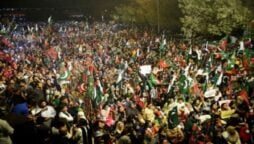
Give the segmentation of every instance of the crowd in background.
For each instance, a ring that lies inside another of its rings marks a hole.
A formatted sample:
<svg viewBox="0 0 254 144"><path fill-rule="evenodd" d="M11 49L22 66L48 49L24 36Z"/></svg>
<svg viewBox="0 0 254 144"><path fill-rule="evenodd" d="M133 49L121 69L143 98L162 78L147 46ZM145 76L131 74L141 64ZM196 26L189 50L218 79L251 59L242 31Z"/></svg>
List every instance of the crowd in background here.
<svg viewBox="0 0 254 144"><path fill-rule="evenodd" d="M245 39L225 40L217 43L174 40L163 33L159 35L153 34L148 30L139 30L126 27L113 23L109 23L61 22L51 22L50 19L48 23L41 22L37 23L18 23L13 22L7 25L0 24L1 31L0 40L0 99L1 104L0 127L0 143L29 144L93 144L129 144L133 143L156 144L204 143L227 144L254 143L254 93L253 89L254 83L254 62L253 39Z"/></svg>

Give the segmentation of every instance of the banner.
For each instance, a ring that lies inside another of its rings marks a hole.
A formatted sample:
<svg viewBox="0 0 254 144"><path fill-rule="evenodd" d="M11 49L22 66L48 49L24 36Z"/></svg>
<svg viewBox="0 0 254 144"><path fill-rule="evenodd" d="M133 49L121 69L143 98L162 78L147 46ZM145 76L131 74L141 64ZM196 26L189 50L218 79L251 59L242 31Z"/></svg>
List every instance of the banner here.
<svg viewBox="0 0 254 144"><path fill-rule="evenodd" d="M150 65L142 65L144 66L140 66L140 73L144 75L149 74L152 72L152 66Z"/></svg>

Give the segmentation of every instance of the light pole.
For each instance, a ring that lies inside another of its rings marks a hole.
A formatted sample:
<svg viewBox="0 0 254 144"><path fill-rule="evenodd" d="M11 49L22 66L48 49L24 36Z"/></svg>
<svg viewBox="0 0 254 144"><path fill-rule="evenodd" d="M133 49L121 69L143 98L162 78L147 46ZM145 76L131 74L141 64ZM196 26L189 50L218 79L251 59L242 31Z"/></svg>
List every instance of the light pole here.
<svg viewBox="0 0 254 144"><path fill-rule="evenodd" d="M160 6L159 0L157 0L157 30L159 34L160 30L160 14L159 10Z"/></svg>

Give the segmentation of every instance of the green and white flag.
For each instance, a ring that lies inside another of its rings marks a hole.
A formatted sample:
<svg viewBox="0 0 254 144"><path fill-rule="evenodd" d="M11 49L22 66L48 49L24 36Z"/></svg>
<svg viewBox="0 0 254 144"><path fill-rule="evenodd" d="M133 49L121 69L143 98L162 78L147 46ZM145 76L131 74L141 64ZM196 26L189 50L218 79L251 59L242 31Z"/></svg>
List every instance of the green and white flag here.
<svg viewBox="0 0 254 144"><path fill-rule="evenodd" d="M38 29L38 24L36 24L35 27L35 31L38 32L39 28Z"/></svg>
<svg viewBox="0 0 254 144"><path fill-rule="evenodd" d="M48 19L48 23L49 25L52 24L52 17L51 15Z"/></svg>
<svg viewBox="0 0 254 144"><path fill-rule="evenodd" d="M169 93L176 80L177 77L176 74L173 76L173 78L169 84L168 86L167 93Z"/></svg>
<svg viewBox="0 0 254 144"><path fill-rule="evenodd" d="M178 116L177 106L176 106L169 112L168 119L168 127L171 129L173 129L178 126L180 122Z"/></svg>
<svg viewBox="0 0 254 144"><path fill-rule="evenodd" d="M94 97L94 81L93 74L91 74L88 76L87 85L87 89L86 96L92 98Z"/></svg>
<svg viewBox="0 0 254 144"><path fill-rule="evenodd" d="M158 83L158 82L155 75L154 74L150 74L148 81L148 84L150 88L154 88Z"/></svg>
<svg viewBox="0 0 254 144"><path fill-rule="evenodd" d="M240 47L239 51L244 51L245 47L244 46L244 42L242 41L239 42Z"/></svg>
<svg viewBox="0 0 254 144"><path fill-rule="evenodd" d="M217 82L216 83L217 86L220 86L221 85L223 76L223 72L221 72L219 77L218 78Z"/></svg>
<svg viewBox="0 0 254 144"><path fill-rule="evenodd" d="M228 69L232 69L234 66L236 62L236 52L235 50L228 61Z"/></svg>
<svg viewBox="0 0 254 144"><path fill-rule="evenodd" d="M165 51L166 49L166 39L163 39L163 40L160 45L160 51Z"/></svg>

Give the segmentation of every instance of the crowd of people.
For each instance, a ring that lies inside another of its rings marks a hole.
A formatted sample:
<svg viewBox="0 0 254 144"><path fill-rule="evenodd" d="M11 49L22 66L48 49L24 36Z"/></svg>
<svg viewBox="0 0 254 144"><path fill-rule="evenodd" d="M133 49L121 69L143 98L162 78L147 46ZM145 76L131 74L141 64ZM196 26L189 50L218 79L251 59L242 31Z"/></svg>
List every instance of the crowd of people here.
<svg viewBox="0 0 254 144"><path fill-rule="evenodd" d="M1 100L0 131L0 143L9 144L94 144L135 144L139 143L150 144L175 144L188 143L192 144L199 143L229 144L254 143L254 93L253 89L254 83L254 62L253 39L226 40L220 43L200 42L170 39L166 34L153 34L149 29L141 30L121 26L112 22L108 23L93 23L66 21L68 22L51 22L47 23L42 22L34 23L18 23L0 24L1 32L0 41L0 96Z"/></svg>

